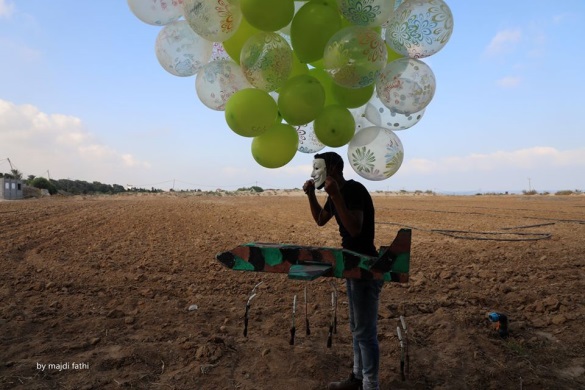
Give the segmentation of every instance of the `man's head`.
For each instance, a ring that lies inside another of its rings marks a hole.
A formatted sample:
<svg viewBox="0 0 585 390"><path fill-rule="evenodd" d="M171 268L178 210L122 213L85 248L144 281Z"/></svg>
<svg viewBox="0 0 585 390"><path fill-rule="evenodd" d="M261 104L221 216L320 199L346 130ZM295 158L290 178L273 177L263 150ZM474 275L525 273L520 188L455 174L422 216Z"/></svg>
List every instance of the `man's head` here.
<svg viewBox="0 0 585 390"><path fill-rule="evenodd" d="M334 176L332 177L342 176L344 165L343 159L336 152L326 152L324 153L316 154L313 163L313 170L311 176L315 182L315 187L319 189L323 188L325 180L327 176Z"/></svg>

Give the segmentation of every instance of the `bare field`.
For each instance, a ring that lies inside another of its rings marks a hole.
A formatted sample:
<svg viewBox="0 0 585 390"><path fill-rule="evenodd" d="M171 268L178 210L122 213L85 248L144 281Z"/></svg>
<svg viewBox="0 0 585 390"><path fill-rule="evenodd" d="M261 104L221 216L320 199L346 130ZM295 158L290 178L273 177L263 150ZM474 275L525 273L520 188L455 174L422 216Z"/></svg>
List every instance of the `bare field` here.
<svg viewBox="0 0 585 390"><path fill-rule="evenodd" d="M347 377L351 368L351 348L344 294L340 295L339 324L330 349L326 345L331 309L329 280L308 281L310 336L305 335L303 290L307 282L288 280L285 275L230 271L214 259L215 254L246 242L269 242L338 247L340 242L335 221L320 229L313 223L305 196L189 196L163 194L136 196L58 198L0 202L0 388L5 389L324 389L329 381ZM386 283L381 293L379 326L382 389L585 389L585 196L375 196L378 246L390 243L401 226L413 228L410 282L405 284ZM400 380L400 347L395 333L399 315L404 315L409 328L410 372L407 381ZM501 311L510 317L510 337L502 340L486 316L491 311ZM243 318L248 295L259 281L263 281L252 304L247 338L243 336ZM297 314L296 345L289 346L292 298L296 294L301 298ZM340 293L345 293L344 280L333 280Z"/></svg>

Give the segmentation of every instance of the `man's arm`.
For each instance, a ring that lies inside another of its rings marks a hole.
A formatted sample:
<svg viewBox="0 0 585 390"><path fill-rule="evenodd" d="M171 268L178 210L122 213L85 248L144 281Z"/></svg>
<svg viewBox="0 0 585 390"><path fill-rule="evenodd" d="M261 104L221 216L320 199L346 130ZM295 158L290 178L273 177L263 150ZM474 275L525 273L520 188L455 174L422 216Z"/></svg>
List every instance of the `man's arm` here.
<svg viewBox="0 0 585 390"><path fill-rule="evenodd" d="M363 210L350 210L347 208L343 199L341 196L335 197L332 196L331 198L335 206L338 215L340 220L345 228L350 234L352 237L356 237L361 233L363 224Z"/></svg>
<svg viewBox="0 0 585 390"><path fill-rule="evenodd" d="M317 199L314 191L308 194L309 203L312 215L318 226L322 226L326 224L333 216L325 209L321 207Z"/></svg>
<svg viewBox="0 0 585 390"><path fill-rule="evenodd" d="M326 224L332 217L332 216L328 211L321 207L316 197L315 192L314 182L312 180L308 180L303 187L304 192L307 194L309 202L311 213L314 219L318 226L322 226Z"/></svg>
<svg viewBox="0 0 585 390"><path fill-rule="evenodd" d="M342 224L352 237L356 237L361 233L363 225L363 210L352 210L348 209L342 196L338 185L336 181L328 177L325 182L325 189L329 195L335 206L336 211Z"/></svg>

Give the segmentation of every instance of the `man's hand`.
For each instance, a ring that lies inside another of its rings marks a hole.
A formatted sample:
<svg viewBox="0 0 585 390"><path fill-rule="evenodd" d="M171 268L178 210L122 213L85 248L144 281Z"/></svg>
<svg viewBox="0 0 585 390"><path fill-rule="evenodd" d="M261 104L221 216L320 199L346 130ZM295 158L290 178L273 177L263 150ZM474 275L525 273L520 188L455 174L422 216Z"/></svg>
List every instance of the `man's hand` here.
<svg viewBox="0 0 585 390"><path fill-rule="evenodd" d="M338 184L337 181L330 176L327 176L324 183L324 189L327 194L333 198L337 197L340 193L340 189Z"/></svg>
<svg viewBox="0 0 585 390"><path fill-rule="evenodd" d="M303 188L303 190L307 195L315 192L315 187L314 180L308 180L304 183Z"/></svg>

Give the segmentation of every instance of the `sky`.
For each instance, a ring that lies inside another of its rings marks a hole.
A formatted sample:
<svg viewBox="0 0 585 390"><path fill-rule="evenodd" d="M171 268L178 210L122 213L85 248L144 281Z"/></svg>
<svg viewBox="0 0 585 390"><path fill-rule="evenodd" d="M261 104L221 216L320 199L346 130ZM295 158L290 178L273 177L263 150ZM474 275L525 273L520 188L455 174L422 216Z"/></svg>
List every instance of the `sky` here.
<svg viewBox="0 0 585 390"><path fill-rule="evenodd" d="M238 136L225 124L224 112L211 110L200 101L195 90L195 77L177 77L164 70L157 60L154 48L156 38L163 27L146 24L136 17L124 0L83 1L65 0L0 0L0 172L10 172L8 160L25 175L165 189L233 190L256 185L265 188L300 188L310 176L313 154L299 152L283 168L269 169L258 165L251 155L251 138ZM581 0L545 1L474 1L446 0L454 16L454 32L444 49L422 60L432 69L436 79L436 91L421 120L411 128L395 132L404 146L404 161L398 172L386 180L369 181L354 173L347 160L347 146L322 149L339 153L346 160L345 177L362 182L370 191L500 192L585 190L585 83L584 68L585 2Z"/></svg>

